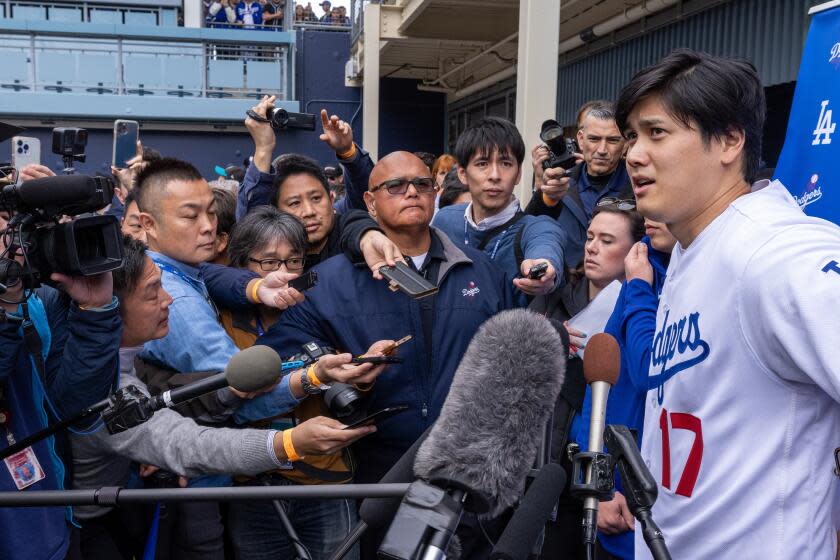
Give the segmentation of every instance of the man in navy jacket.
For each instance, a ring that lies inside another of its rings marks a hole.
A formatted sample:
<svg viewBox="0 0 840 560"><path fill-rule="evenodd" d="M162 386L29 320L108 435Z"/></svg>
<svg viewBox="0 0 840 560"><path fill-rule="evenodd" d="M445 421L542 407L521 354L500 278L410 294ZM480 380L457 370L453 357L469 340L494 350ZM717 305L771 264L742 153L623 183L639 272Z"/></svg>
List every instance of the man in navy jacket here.
<svg viewBox="0 0 840 560"><path fill-rule="evenodd" d="M66 294L46 286L36 289L21 305L22 291L19 284L3 293L5 320L0 327L0 428L6 445L19 441L46 427L49 422L70 417L107 396L116 381L121 325L117 300L112 295L111 272L84 278L53 274L52 279L60 284ZM70 509L59 507L0 508L0 558L31 558L59 560L65 557L69 544ZM62 438L49 437L10 457L0 469L0 491L55 490L64 488L65 471L62 455ZM23 331L30 323L41 348L24 342Z"/></svg>

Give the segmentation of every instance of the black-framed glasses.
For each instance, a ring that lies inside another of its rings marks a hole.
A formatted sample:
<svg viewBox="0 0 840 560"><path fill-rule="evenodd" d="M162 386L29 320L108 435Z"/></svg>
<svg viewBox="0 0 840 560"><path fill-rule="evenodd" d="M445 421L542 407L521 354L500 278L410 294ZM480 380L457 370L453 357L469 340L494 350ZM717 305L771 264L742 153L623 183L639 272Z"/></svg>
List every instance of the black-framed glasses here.
<svg viewBox="0 0 840 560"><path fill-rule="evenodd" d="M413 185L419 194L428 194L434 192L435 188L434 180L430 177L416 177L411 179L403 177L391 179L373 187L371 193L384 187L390 195L402 195L407 192L409 185Z"/></svg>
<svg viewBox="0 0 840 560"><path fill-rule="evenodd" d="M631 211L636 209L636 203L634 199L625 199L617 197L604 197L597 202L596 206L600 208L612 206L621 211Z"/></svg>
<svg viewBox="0 0 840 560"><path fill-rule="evenodd" d="M302 257L291 257L287 259L275 259L271 258L265 259L259 259L249 258L250 262L258 263L262 271L268 272L272 272L280 269L281 266L285 265L288 271L294 271L302 269L304 266L305 259Z"/></svg>

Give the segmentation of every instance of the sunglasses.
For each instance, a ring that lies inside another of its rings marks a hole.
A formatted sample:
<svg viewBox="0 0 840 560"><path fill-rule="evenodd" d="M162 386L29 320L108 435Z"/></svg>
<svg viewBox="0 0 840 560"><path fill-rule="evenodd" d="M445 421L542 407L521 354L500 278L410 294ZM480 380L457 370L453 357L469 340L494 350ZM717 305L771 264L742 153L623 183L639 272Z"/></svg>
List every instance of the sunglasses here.
<svg viewBox="0 0 840 560"><path fill-rule="evenodd" d="M378 185L373 186L369 191L374 192L383 188L391 195L402 195L407 192L409 185L413 185L419 194L428 194L434 192L435 188L434 180L430 177L416 177L412 179L404 178L397 178L386 181Z"/></svg>
<svg viewBox="0 0 840 560"><path fill-rule="evenodd" d="M614 207L621 211L631 211L636 209L636 202L632 199L624 199L616 197L604 197L598 201L596 205L598 208L609 207Z"/></svg>

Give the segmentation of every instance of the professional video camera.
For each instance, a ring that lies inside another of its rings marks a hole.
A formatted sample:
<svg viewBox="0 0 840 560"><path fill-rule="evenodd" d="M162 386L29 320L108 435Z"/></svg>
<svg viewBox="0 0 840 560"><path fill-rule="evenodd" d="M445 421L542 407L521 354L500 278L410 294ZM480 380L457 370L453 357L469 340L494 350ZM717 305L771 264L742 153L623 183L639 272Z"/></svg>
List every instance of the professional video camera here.
<svg viewBox="0 0 840 560"><path fill-rule="evenodd" d="M564 138L563 129L556 120L548 119L542 124L540 136L541 140L546 143L550 151L550 157L542 163L543 169L547 169L560 167L566 170L573 168L577 163L575 153L579 153L580 149L577 144L574 138Z"/></svg>
<svg viewBox="0 0 840 560"><path fill-rule="evenodd" d="M74 216L99 210L111 202L115 185L110 178L79 175L63 175L34 180L15 186L12 172L0 180L0 211L10 216L7 228L3 233L6 248L0 257L0 293L22 281L24 289L31 290L48 281L53 271L74 276L90 276L122 267L122 245L119 224L114 216L99 215L80 217L60 223L61 216ZM22 264L14 259L22 256Z"/></svg>
<svg viewBox="0 0 840 560"><path fill-rule="evenodd" d="M247 116L256 121L270 124L275 131L280 131L288 128L313 131L315 130L315 119L316 115L307 113L301 113L289 112L284 109L271 107L267 112L267 118L262 117L252 110L245 111Z"/></svg>

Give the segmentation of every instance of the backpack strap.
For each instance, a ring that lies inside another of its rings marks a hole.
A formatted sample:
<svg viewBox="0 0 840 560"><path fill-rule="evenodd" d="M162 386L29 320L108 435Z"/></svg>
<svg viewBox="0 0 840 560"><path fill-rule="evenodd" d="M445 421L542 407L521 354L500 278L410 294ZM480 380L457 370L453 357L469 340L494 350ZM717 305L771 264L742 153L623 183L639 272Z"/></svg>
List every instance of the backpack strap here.
<svg viewBox="0 0 840 560"><path fill-rule="evenodd" d="M487 231L483 240L477 245L476 249L483 251L484 249L494 237L501 233L509 227L514 224L525 216L525 213L519 210L511 219L502 224Z"/></svg>
<svg viewBox="0 0 840 560"><path fill-rule="evenodd" d="M522 248L521 243L525 228L524 224L516 233L514 241L514 252L517 264L517 270L521 271L521 266L524 259L524 253Z"/></svg>

